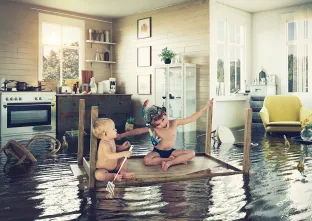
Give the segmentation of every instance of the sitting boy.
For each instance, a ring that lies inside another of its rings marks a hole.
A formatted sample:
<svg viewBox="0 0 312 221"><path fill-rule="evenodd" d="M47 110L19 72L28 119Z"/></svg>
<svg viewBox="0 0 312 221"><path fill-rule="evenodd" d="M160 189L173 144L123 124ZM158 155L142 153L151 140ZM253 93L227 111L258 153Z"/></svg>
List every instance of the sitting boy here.
<svg viewBox="0 0 312 221"><path fill-rule="evenodd" d="M94 122L93 127L93 134L99 139L101 139L98 149L96 166L97 170L96 169L95 176L96 180L101 181L109 181L113 180L123 161L124 157L129 157L132 155L132 151L123 151L131 145L128 141L117 147L114 140L116 137L117 133L114 122L110 119L106 118L99 118ZM122 178L127 179L135 178L133 173L127 173L127 161L126 161L120 171L116 178L117 181L121 181Z"/></svg>
<svg viewBox="0 0 312 221"><path fill-rule="evenodd" d="M213 97L203 109L186 118L180 119L169 120L165 111L164 108L159 107L154 105L148 109L145 113L144 118L146 122L151 125L151 129L155 132L156 136L159 137L159 141L158 145L154 147L153 151L147 154L144 158L144 164L147 166L157 165L161 165L162 170L166 171L170 166L178 164L185 164L196 156L194 150L178 150L174 149L176 139L177 127L180 125L184 125L192 122L196 120L211 106L213 102ZM132 136L148 132L148 127L146 127L132 130L118 135L118 139L129 136Z"/></svg>

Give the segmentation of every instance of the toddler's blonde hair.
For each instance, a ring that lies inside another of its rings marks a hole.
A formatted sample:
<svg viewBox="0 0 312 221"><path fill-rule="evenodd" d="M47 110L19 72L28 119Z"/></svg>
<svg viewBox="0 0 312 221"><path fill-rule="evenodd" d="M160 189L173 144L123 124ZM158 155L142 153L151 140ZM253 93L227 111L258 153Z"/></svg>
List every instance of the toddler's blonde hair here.
<svg viewBox="0 0 312 221"><path fill-rule="evenodd" d="M93 127L92 129L94 136L96 136L99 140L102 137L107 130L107 129L111 122L112 123L114 122L111 119L107 118L99 118L93 123Z"/></svg>

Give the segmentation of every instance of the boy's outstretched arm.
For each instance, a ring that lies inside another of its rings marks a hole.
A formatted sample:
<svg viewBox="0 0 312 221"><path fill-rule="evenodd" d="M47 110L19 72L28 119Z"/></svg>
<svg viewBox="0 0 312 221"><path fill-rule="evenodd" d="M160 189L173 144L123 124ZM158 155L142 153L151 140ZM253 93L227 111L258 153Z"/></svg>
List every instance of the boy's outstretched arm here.
<svg viewBox="0 0 312 221"><path fill-rule="evenodd" d="M190 123L198 119L208 108L212 106L213 102L213 98L211 98L207 104L206 104L204 108L203 108L197 112L196 112L192 115L186 118L178 119L176 119L177 125L182 125Z"/></svg>
<svg viewBox="0 0 312 221"><path fill-rule="evenodd" d="M125 137L138 135L143 133L147 133L148 131L148 127L144 127L142 128L137 128L117 135L116 140L119 140Z"/></svg>

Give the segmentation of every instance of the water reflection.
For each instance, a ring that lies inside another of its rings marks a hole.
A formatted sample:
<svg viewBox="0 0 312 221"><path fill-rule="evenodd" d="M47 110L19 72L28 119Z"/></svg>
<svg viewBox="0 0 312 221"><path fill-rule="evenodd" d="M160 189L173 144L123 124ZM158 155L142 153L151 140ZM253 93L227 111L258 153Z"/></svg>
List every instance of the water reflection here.
<svg viewBox="0 0 312 221"><path fill-rule="evenodd" d="M180 182L174 182L142 187L115 188L115 196L110 197L103 187L90 191L86 189L79 190L83 185L71 172L69 165L76 164L77 138L68 138L69 148L53 157L47 157L49 150L49 144L42 142L31 147L31 151L38 161L36 165L22 164L18 166L12 166L14 162L8 160L4 154L0 154L0 177L0 193L1 197L0 220L148 220L289 220L312 220L311 198L312 188L310 184L312 179L311 164L312 146L298 144L290 141L290 146L286 148L282 135L270 136L265 136L261 133L254 133L252 140L260 145L251 148L251 175L236 175ZM223 144L218 148L212 148L212 155L240 168L243 162L243 148ZM186 135L180 134L176 146L180 148L194 149L199 152L204 151L205 136L196 138L197 133L192 132ZM138 155L145 154L153 150L147 134L131 138L130 142L135 145L134 154ZM297 168L298 162L304 159L304 173L300 173ZM243 131L234 133L236 140L241 141L243 136ZM26 142L28 138L20 137L21 142ZM85 148L85 155L88 155L89 148ZM87 137L85 142L88 146L89 141Z"/></svg>

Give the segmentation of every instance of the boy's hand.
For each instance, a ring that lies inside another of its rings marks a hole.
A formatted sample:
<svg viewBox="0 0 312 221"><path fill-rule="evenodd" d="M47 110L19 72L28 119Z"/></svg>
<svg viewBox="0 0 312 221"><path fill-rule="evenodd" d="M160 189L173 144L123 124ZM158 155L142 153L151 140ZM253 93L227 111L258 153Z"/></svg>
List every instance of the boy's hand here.
<svg viewBox="0 0 312 221"><path fill-rule="evenodd" d="M121 147L125 149L131 145L129 141L124 142L121 146L123 146Z"/></svg>
<svg viewBox="0 0 312 221"><path fill-rule="evenodd" d="M212 106L214 98L211 98L208 103L207 103L203 109L203 110L207 110L208 108Z"/></svg>
<svg viewBox="0 0 312 221"><path fill-rule="evenodd" d="M128 158L129 157L132 155L132 151L124 151L123 153L124 157Z"/></svg>
<svg viewBox="0 0 312 221"><path fill-rule="evenodd" d="M120 175L119 173L117 176L116 174L116 179L117 181L121 181L122 177L121 173Z"/></svg>

